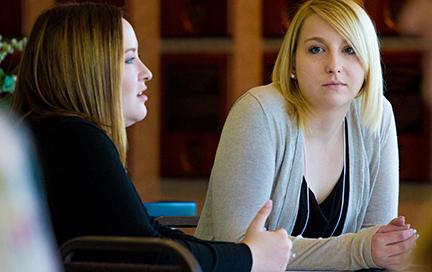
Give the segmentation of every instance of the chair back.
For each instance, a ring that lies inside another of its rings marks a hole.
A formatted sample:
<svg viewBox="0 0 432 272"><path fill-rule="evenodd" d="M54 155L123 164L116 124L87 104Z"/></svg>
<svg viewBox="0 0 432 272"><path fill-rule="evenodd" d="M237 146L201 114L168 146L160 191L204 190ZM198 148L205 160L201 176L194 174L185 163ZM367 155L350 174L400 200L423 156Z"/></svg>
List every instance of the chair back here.
<svg viewBox="0 0 432 272"><path fill-rule="evenodd" d="M159 238L129 237L93 236L84 236L69 240L60 249L62 258L66 272L121 272L152 271L201 272L201 269L197 261L189 251L181 245L173 241ZM140 256L143 258L134 258L132 260L118 256L127 256L123 254L133 254L133 256ZM168 256L170 261L159 261L160 256ZM144 258L144 256L153 256L149 262L149 258ZM97 256L95 259L90 256Z"/></svg>

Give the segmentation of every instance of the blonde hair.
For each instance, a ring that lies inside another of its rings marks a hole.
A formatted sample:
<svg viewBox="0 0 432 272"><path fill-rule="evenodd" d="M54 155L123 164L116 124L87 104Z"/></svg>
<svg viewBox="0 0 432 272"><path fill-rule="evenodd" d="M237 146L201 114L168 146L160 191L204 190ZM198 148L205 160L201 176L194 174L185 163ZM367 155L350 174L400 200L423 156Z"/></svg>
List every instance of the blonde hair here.
<svg viewBox="0 0 432 272"><path fill-rule="evenodd" d="M350 0L311 0L302 5L293 18L286 33L273 70L272 76L272 80L275 85L283 95L290 106L290 112L295 117L300 128L305 128L307 114L314 112L310 105L300 91L297 81L291 78L290 75L293 71L296 49L301 29L306 19L310 16L314 14L318 15L332 26L354 49L365 71L365 77L363 85L356 99L360 99L361 118L363 123L373 132L377 133L380 128L381 122L383 95L383 83L378 38L373 24L371 20L364 10L356 3Z"/></svg>
<svg viewBox="0 0 432 272"><path fill-rule="evenodd" d="M32 30L22 57L19 70L16 91L12 99L12 109L24 116L39 116L43 117L56 115L67 116L77 116L92 121L103 129L113 141L119 152L122 163L126 164L126 149L127 141L121 103L121 84L123 52L122 14L119 8L105 4L89 3L75 3L58 5L46 11L38 17Z"/></svg>

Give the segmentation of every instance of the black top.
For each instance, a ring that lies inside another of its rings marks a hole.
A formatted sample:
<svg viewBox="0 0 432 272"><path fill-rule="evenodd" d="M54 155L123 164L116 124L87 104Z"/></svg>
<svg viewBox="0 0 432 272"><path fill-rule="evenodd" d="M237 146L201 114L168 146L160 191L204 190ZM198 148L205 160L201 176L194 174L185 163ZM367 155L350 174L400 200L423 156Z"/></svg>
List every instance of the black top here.
<svg viewBox="0 0 432 272"><path fill-rule="evenodd" d="M313 191L310 190L304 177L302 183L299 207L296 222L291 235L295 236L300 235L306 238L325 238L342 234L343 227L345 220L347 211L349 195L349 167L348 144L348 132L347 125L345 125L345 165L346 169L343 169L338 181L329 196L319 205ZM307 194L309 193L309 212L308 209ZM344 178L344 171L345 173L345 181Z"/></svg>
<svg viewBox="0 0 432 272"><path fill-rule="evenodd" d="M29 118L29 124L34 135L42 166L46 193L56 239L59 245L72 238L85 235L137 236L152 237L162 237L176 240L190 250L197 260L204 271L250 271L252 264L252 257L248 245L220 242L212 242L201 240L165 226L159 224L150 217L125 170L120 160L118 151L113 143L103 130L91 122L75 117L51 117L49 118Z"/></svg>

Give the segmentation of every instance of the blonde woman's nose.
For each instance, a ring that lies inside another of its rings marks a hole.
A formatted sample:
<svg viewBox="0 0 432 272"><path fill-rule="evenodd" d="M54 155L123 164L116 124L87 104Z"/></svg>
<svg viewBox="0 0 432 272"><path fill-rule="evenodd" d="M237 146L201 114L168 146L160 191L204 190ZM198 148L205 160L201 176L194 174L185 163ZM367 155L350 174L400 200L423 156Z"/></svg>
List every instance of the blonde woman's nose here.
<svg viewBox="0 0 432 272"><path fill-rule="evenodd" d="M152 79L153 75L150 69L145 65L144 64L145 72L144 71L145 77L143 78L147 81L150 81Z"/></svg>
<svg viewBox="0 0 432 272"><path fill-rule="evenodd" d="M145 64L141 62L142 66L141 71L139 75L139 78L140 80L149 81L151 80L153 76L151 71L150 70Z"/></svg>
<svg viewBox="0 0 432 272"><path fill-rule="evenodd" d="M342 69L341 61L337 55L338 54L330 54L325 68L327 73L340 73Z"/></svg>

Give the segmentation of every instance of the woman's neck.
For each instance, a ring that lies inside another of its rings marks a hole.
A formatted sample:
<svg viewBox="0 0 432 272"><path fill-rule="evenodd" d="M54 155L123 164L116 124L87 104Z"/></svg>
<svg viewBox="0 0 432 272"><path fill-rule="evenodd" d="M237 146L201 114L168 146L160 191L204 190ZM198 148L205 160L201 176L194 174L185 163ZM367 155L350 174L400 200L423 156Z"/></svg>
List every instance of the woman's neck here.
<svg viewBox="0 0 432 272"><path fill-rule="evenodd" d="M329 195L340 177L344 162L344 123L346 112L344 114L340 113L324 114L316 114L307 120L304 136L304 176L310 189L314 192L316 198L319 204Z"/></svg>
<svg viewBox="0 0 432 272"><path fill-rule="evenodd" d="M307 117L307 121L305 131L305 138L309 141L315 141L328 142L334 140L340 133L343 129L344 120L347 112L332 112L330 113L319 113L312 114Z"/></svg>

